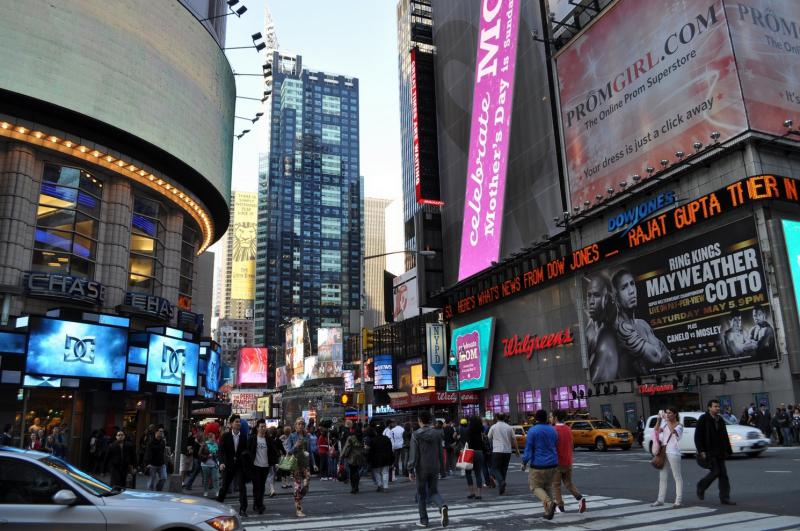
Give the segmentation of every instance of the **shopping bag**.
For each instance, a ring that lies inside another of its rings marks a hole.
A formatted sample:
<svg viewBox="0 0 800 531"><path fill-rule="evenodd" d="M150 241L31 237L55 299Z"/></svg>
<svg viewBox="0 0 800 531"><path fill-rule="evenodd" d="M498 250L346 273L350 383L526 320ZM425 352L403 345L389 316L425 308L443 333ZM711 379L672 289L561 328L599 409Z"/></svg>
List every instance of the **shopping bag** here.
<svg viewBox="0 0 800 531"><path fill-rule="evenodd" d="M281 458L278 465L278 469L287 472L291 472L297 469L297 465L298 466L296 457L292 455L286 455Z"/></svg>
<svg viewBox="0 0 800 531"><path fill-rule="evenodd" d="M346 482L347 480L347 476L344 464L339 464L337 470L337 480L341 482Z"/></svg>
<svg viewBox="0 0 800 531"><path fill-rule="evenodd" d="M473 470L474 451L469 448L467 443L464 448L460 453L457 461L456 468L466 470Z"/></svg>

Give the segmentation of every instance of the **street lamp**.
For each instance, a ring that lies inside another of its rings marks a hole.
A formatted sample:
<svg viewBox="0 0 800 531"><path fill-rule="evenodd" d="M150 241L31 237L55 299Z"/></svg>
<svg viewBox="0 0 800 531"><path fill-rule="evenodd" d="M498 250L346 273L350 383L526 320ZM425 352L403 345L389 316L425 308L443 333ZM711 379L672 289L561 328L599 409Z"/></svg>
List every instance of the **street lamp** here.
<svg viewBox="0 0 800 531"><path fill-rule="evenodd" d="M365 284L365 262L368 260L398 254L411 254L425 258L431 258L436 256L436 251L430 250L417 251L413 250L403 250L367 256L363 257L361 262L360 281L360 293L359 328L360 332L364 330L365 293L364 294ZM363 341L360 333L359 338L359 353L361 376L361 394L365 397L365 367L364 349ZM361 419L362 409L362 404L359 404L359 420ZM367 399L364 398L364 407Z"/></svg>

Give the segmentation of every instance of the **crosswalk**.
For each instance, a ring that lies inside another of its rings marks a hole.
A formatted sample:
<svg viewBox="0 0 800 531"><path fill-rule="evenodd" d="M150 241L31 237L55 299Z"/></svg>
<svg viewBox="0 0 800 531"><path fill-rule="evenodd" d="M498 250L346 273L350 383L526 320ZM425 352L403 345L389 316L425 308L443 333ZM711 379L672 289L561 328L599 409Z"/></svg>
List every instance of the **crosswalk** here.
<svg viewBox="0 0 800 531"><path fill-rule="evenodd" d="M718 531L741 527L755 531L800 529L800 517L745 511L722 512L716 508L704 506L690 506L674 509L668 505L656 508L639 500L593 496L587 496L590 510L581 514L577 512L577 502L567 503L567 513L557 513L552 521L542 519L542 506L527 495L484 502L449 505L450 529L458 531L475 531L493 529L518 529L572 531L623 529L642 531L676 531L687 530ZM367 512L349 513L327 516L313 513L311 504L307 508L308 517L303 519L266 515L248 518L244 522L246 531L296 531L329 528L367 531L388 530L405 530L414 528L418 518L417 505L405 504ZM429 508L431 528L438 527L438 510Z"/></svg>

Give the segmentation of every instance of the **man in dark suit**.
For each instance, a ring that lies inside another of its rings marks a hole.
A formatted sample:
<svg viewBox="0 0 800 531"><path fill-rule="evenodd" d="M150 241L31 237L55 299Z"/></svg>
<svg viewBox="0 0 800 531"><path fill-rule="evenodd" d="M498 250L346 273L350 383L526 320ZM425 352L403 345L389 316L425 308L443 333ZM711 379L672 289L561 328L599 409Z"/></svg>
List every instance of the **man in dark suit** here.
<svg viewBox="0 0 800 531"><path fill-rule="evenodd" d="M718 479L720 502L725 505L736 505L730 499L730 484L726 468L725 461L732 453L725 422L720 414L720 404L718 400L713 399L708 402L708 412L700 416L696 425L694 439L699 458L707 460L709 467L709 473L697 483L697 495L700 500L704 499L705 492L710 486L714 480Z"/></svg>
<svg viewBox="0 0 800 531"><path fill-rule="evenodd" d="M229 430L222 434L219 446L220 463L219 468L223 475L222 486L217 497L218 502L224 502L228 490L232 482L237 478L240 504L239 515L245 517L247 508L247 494L245 481L246 477L247 439L241 431L241 423L239 415L230 416L229 425Z"/></svg>

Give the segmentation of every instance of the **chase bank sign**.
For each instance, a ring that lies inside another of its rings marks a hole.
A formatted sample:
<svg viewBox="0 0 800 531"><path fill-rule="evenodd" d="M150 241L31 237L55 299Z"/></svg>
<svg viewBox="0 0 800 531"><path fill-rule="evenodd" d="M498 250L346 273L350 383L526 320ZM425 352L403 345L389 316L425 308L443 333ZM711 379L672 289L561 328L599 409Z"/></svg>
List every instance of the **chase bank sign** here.
<svg viewBox="0 0 800 531"><path fill-rule="evenodd" d="M105 297L105 287L100 283L87 279L58 274L34 272L27 272L24 277L24 287L27 294L32 297L53 298L89 303L95 305L101 305Z"/></svg>
<svg viewBox="0 0 800 531"><path fill-rule="evenodd" d="M629 230L655 213L676 203L675 193L671 191L660 193L654 197L636 205L615 216L612 216L608 221L608 232L611 233L621 229L626 229L620 234L625 235Z"/></svg>

